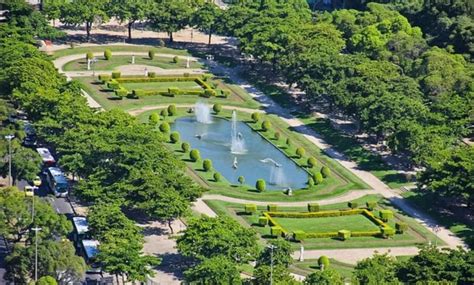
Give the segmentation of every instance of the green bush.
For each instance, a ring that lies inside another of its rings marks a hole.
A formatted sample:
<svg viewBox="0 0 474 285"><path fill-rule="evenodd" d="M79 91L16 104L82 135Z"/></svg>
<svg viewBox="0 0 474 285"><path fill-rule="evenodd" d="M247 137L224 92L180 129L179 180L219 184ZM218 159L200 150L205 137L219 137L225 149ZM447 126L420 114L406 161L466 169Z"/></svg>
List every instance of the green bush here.
<svg viewBox="0 0 474 285"><path fill-rule="evenodd" d="M112 53L110 49L105 49L104 53L104 57L106 60L110 60L112 57Z"/></svg>
<svg viewBox="0 0 474 285"><path fill-rule="evenodd" d="M119 71L112 71L112 78L115 79L120 78L121 76L121 72Z"/></svg>
<svg viewBox="0 0 474 285"><path fill-rule="evenodd" d="M55 278L51 276L44 276L40 278L39 278L36 283L29 283L29 284L42 285L56 285L58 284Z"/></svg>
<svg viewBox="0 0 474 285"><path fill-rule="evenodd" d="M373 211L377 206L377 202L373 201L368 201L367 203L366 201L366 206L368 210Z"/></svg>
<svg viewBox="0 0 474 285"><path fill-rule="evenodd" d="M351 232L348 230L339 230L338 233L338 238L344 241L345 240L349 239L351 236Z"/></svg>
<svg viewBox="0 0 474 285"><path fill-rule="evenodd" d="M258 218L258 224L261 226L265 227L268 223L268 218L264 216L262 216Z"/></svg>
<svg viewBox="0 0 474 285"><path fill-rule="evenodd" d="M301 159L305 154L305 149L301 147L300 147L296 149L296 156Z"/></svg>
<svg viewBox="0 0 474 285"><path fill-rule="evenodd" d="M201 76L202 80L206 82L210 80L212 77L212 75L210 74L206 74L208 73L204 74Z"/></svg>
<svg viewBox="0 0 474 285"><path fill-rule="evenodd" d="M292 142L289 137L288 139L287 137L286 141L286 145L289 146L291 146Z"/></svg>
<svg viewBox="0 0 474 285"><path fill-rule="evenodd" d="M112 79L111 80L107 82L107 88L111 89L112 90L116 90L120 88L121 87L119 83L116 80Z"/></svg>
<svg viewBox="0 0 474 285"><path fill-rule="evenodd" d="M115 90L115 94L118 98L122 99L128 95L128 90L122 87L118 88L120 89Z"/></svg>
<svg viewBox="0 0 474 285"><path fill-rule="evenodd" d="M395 229L391 228L393 227L386 226L381 229L382 233L382 235L384 238L388 238L394 236L395 234Z"/></svg>
<svg viewBox="0 0 474 285"><path fill-rule="evenodd" d="M269 130L270 130L271 126L271 122L267 120L264 120L261 125L261 129L265 132Z"/></svg>
<svg viewBox="0 0 474 285"><path fill-rule="evenodd" d="M313 177L309 176L308 178L307 185L308 183L308 188L310 188L314 186L315 185L315 181L314 181Z"/></svg>
<svg viewBox="0 0 474 285"><path fill-rule="evenodd" d="M330 170L327 166L323 166L321 169L321 173L324 178L328 178L326 177L330 176L331 171Z"/></svg>
<svg viewBox="0 0 474 285"><path fill-rule="evenodd" d="M281 236L283 232L281 227L277 226L273 226L272 228L271 226L271 236L276 237L277 237Z"/></svg>
<svg viewBox="0 0 474 285"><path fill-rule="evenodd" d="M258 192L262 192L265 191L266 187L266 183L265 180L261 179L258 179L256 182L256 188Z"/></svg>
<svg viewBox="0 0 474 285"><path fill-rule="evenodd" d="M190 157L191 161L195 162L199 160L200 160L200 154L199 150L195 149L194 149L190 151Z"/></svg>
<svg viewBox="0 0 474 285"><path fill-rule="evenodd" d="M386 222L394 217L393 212L390 210L380 210L379 215L381 219L385 222Z"/></svg>
<svg viewBox="0 0 474 285"><path fill-rule="evenodd" d="M157 77L156 76L156 72L148 72L148 77L153 78Z"/></svg>
<svg viewBox="0 0 474 285"><path fill-rule="evenodd" d="M159 125L159 130L164 133L169 133L170 131L170 126L168 122L164 122Z"/></svg>
<svg viewBox="0 0 474 285"><path fill-rule="evenodd" d="M190 73L187 72L182 74L184 75L182 76L186 77L190 77Z"/></svg>
<svg viewBox="0 0 474 285"><path fill-rule="evenodd" d="M161 115L164 119L165 118L168 116L168 112L167 109L162 109L160 112L160 117Z"/></svg>
<svg viewBox="0 0 474 285"><path fill-rule="evenodd" d="M254 204L245 204L245 213L247 214L251 214L256 213L257 209L257 206Z"/></svg>
<svg viewBox="0 0 474 285"><path fill-rule="evenodd" d="M173 59L173 63L178 63L179 61L179 60L178 56L174 56Z"/></svg>
<svg viewBox="0 0 474 285"><path fill-rule="evenodd" d="M322 183L323 181L323 177L321 173L319 172L317 172L313 174L313 178L316 184L318 185Z"/></svg>
<svg viewBox="0 0 474 285"><path fill-rule="evenodd" d="M221 97L227 98L229 97L231 93L230 90L222 90Z"/></svg>
<svg viewBox="0 0 474 285"><path fill-rule="evenodd" d="M181 148L184 153L187 153L188 152L190 148L190 144L188 142L184 142L181 144Z"/></svg>
<svg viewBox="0 0 474 285"><path fill-rule="evenodd" d="M176 105L172 104L170 105L169 105L167 109L168 113L170 116L174 116L177 115L177 110Z"/></svg>
<svg viewBox="0 0 474 285"><path fill-rule="evenodd" d="M94 54L91 52L87 52L86 55L86 60L92 60L94 58Z"/></svg>
<svg viewBox="0 0 474 285"><path fill-rule="evenodd" d="M316 158L312 157L309 157L307 160L307 166L311 168L313 168L317 165L317 161Z"/></svg>
<svg viewBox="0 0 474 285"><path fill-rule="evenodd" d="M406 223L402 222L396 222L395 226L396 228L396 230L398 234L402 234L408 229L408 225Z"/></svg>
<svg viewBox="0 0 474 285"><path fill-rule="evenodd" d="M176 87L169 87L168 90L168 95L172 97L176 97L174 96L179 95L180 89Z"/></svg>
<svg viewBox="0 0 474 285"><path fill-rule="evenodd" d="M221 179L222 178L220 173L219 172L215 172L213 175L213 177L215 182L219 182Z"/></svg>
<svg viewBox="0 0 474 285"><path fill-rule="evenodd" d="M255 112L251 114L251 117L254 123L256 123L260 120L261 116L262 115L258 112Z"/></svg>
<svg viewBox="0 0 474 285"><path fill-rule="evenodd" d="M217 114L219 114L220 113L222 109L222 105L217 103L213 105L213 111Z"/></svg>
<svg viewBox="0 0 474 285"><path fill-rule="evenodd" d="M275 204L271 204L267 205L267 211L272 212L276 212L277 210L277 205Z"/></svg>
<svg viewBox="0 0 474 285"><path fill-rule="evenodd" d="M171 133L170 136L170 141L174 144L178 143L180 139L180 134L176 131L175 131Z"/></svg>
<svg viewBox="0 0 474 285"><path fill-rule="evenodd" d="M239 176L238 179L238 181L241 185L245 183L245 179L244 176Z"/></svg>
<svg viewBox="0 0 474 285"><path fill-rule="evenodd" d="M100 82L101 81L104 84L111 79L111 75L107 74L99 74L98 78Z"/></svg>
<svg viewBox="0 0 474 285"><path fill-rule="evenodd" d="M149 50L148 53L149 58L152 60L153 60L155 55L155 51L151 50Z"/></svg>
<svg viewBox="0 0 474 285"><path fill-rule="evenodd" d="M275 140L279 140L281 136L282 135L278 132L275 132L274 134L274 138Z"/></svg>
<svg viewBox="0 0 474 285"><path fill-rule="evenodd" d="M132 90L133 99L134 98L141 98L145 96L145 91L141 89L136 89Z"/></svg>
<svg viewBox="0 0 474 285"><path fill-rule="evenodd" d="M207 98L214 97L216 96L216 94L215 90L210 89L206 89L204 90L204 94L203 96Z"/></svg>
<svg viewBox="0 0 474 285"><path fill-rule="evenodd" d="M324 267L322 268L327 269L329 267L330 263L330 261L328 257L323 255L319 257L318 262L319 267Z"/></svg>
<svg viewBox="0 0 474 285"><path fill-rule="evenodd" d="M348 207L350 207L352 209L356 209L358 207L358 203L356 202L348 202Z"/></svg>
<svg viewBox="0 0 474 285"><path fill-rule="evenodd" d="M308 203L307 208L308 208L308 212L319 212L320 208L319 204L317 203Z"/></svg>
<svg viewBox="0 0 474 285"><path fill-rule="evenodd" d="M304 241L306 238L306 232L305 232L301 230L296 230L298 231L294 231L293 235L293 239L297 241Z"/></svg>
<svg viewBox="0 0 474 285"><path fill-rule="evenodd" d="M156 127L156 125L157 125L159 121L159 117L157 113L153 113L149 115L148 122L150 125Z"/></svg>
<svg viewBox="0 0 474 285"><path fill-rule="evenodd" d="M207 159L203 160L203 169L207 172L211 170L212 168L212 161L210 159Z"/></svg>

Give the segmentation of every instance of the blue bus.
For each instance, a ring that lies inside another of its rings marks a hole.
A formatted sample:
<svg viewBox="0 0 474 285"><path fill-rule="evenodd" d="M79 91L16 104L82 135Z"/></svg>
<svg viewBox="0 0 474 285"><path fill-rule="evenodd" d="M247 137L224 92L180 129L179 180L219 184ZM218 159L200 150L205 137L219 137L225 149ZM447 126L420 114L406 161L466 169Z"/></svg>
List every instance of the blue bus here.
<svg viewBox="0 0 474 285"><path fill-rule="evenodd" d="M65 197L68 195L68 191L69 187L67 178L64 174L59 168L55 167L50 167L48 168L47 169L46 176L46 180L51 190L57 198L58 197Z"/></svg>

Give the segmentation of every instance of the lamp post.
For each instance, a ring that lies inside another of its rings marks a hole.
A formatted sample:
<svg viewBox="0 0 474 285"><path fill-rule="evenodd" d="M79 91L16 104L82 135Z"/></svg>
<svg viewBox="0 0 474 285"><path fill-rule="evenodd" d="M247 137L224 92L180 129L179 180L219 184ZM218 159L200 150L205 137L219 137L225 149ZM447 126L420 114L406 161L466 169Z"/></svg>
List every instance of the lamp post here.
<svg viewBox="0 0 474 285"><path fill-rule="evenodd" d="M36 227L31 229L31 230L35 231L35 275L34 277L35 283L38 279L38 269L37 265L38 253L38 244L37 233L42 229L37 227Z"/></svg>
<svg viewBox="0 0 474 285"><path fill-rule="evenodd" d="M270 260L271 264L270 269L270 285L273 285L273 250L277 248L277 246L273 245L269 245L267 246L270 250Z"/></svg>
<svg viewBox="0 0 474 285"><path fill-rule="evenodd" d="M12 185L12 173L11 175L12 169L12 155L11 146L11 142L14 137L14 135L6 135L5 138L6 139L8 140L9 152L9 172L8 183L11 188Z"/></svg>

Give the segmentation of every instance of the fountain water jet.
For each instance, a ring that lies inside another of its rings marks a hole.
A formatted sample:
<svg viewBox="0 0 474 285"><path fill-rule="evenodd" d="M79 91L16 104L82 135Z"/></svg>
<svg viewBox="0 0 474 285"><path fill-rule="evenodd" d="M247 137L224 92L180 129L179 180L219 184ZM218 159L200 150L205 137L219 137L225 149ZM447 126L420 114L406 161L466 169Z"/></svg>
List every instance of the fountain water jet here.
<svg viewBox="0 0 474 285"><path fill-rule="evenodd" d="M243 154L247 151L245 147L245 141L241 133L237 131L237 115L235 109L232 113L232 117L231 136L231 153L236 154Z"/></svg>
<svg viewBox="0 0 474 285"><path fill-rule="evenodd" d="M199 102L198 101L195 105L194 111L196 119L199 123L207 124L211 124L212 122L212 118L210 110L210 107L203 103Z"/></svg>
<svg viewBox="0 0 474 285"><path fill-rule="evenodd" d="M272 167L271 170L270 179L269 183L272 185L282 186L286 186L287 185L286 180L286 178L282 167L275 163Z"/></svg>

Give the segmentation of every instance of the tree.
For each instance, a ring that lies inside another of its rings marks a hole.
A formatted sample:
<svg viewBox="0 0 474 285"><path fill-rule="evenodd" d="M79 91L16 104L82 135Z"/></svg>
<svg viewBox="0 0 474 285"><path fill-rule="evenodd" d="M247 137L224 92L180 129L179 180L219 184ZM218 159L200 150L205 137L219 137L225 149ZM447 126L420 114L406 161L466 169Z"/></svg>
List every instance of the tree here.
<svg viewBox="0 0 474 285"><path fill-rule="evenodd" d="M110 5L110 12L111 16L115 17L122 23L126 22L128 30L128 40L131 41L132 37L132 28L134 23L145 19L147 11L151 8L152 2L148 0L111 0Z"/></svg>
<svg viewBox="0 0 474 285"><path fill-rule="evenodd" d="M284 267L288 268L288 266L292 264L293 260L291 256L293 251L289 242L281 238L277 238L279 239L269 241L270 245L275 247L273 250L266 246L260 254L257 259L257 267L261 265L269 265L272 263L271 259L273 259L273 265L277 266L281 265Z"/></svg>
<svg viewBox="0 0 474 285"><path fill-rule="evenodd" d="M66 1L64 0L43 0L42 5L42 12L44 13L48 20L52 20L53 22L53 26L55 26L55 20L60 18L61 14L61 10L66 3Z"/></svg>
<svg viewBox="0 0 474 285"><path fill-rule="evenodd" d="M25 197L24 192L19 191L16 187L9 187L7 188L2 188L0 192L0 234L1 234L11 241L16 242L20 241L30 225L31 225L31 212L28 208Z"/></svg>
<svg viewBox="0 0 474 285"><path fill-rule="evenodd" d="M216 256L211 258L207 258L197 265L185 271L185 278L187 282L197 282L203 284L241 284L240 272L238 270L235 263L227 258L223 256Z"/></svg>
<svg viewBox="0 0 474 285"><path fill-rule="evenodd" d="M206 217L190 220L185 233L177 239L177 247L179 252L183 255L203 260L207 258L211 258L217 256L227 257L234 262L241 264L251 260L255 255L257 250L256 235L254 231L243 227L234 220L227 217L220 217L214 218Z"/></svg>
<svg viewBox="0 0 474 285"><path fill-rule="evenodd" d="M362 284L380 284L398 282L396 275L396 260L386 254L381 255L376 253L373 257L364 259L364 260L358 262L355 268L354 277Z"/></svg>
<svg viewBox="0 0 474 285"><path fill-rule="evenodd" d="M59 164L66 172L67 173L71 173L72 175L73 180L75 180L76 176L79 176L78 178L80 178L79 174L80 173L84 170L85 166L83 159L81 155L77 153L74 154L61 156L60 161L59 159Z"/></svg>
<svg viewBox="0 0 474 285"><path fill-rule="evenodd" d="M290 274L287 268L281 265L273 267L273 271L271 275L271 269L270 265L263 265L255 268L253 276L254 276L256 284L268 285L272 283L270 283L270 276L272 275L273 280L273 284L278 285L297 285L302 283L295 280Z"/></svg>
<svg viewBox="0 0 474 285"><path fill-rule="evenodd" d="M106 22L108 19L107 11L106 11L109 0L72 0L63 6L61 13L61 22L68 24L76 25L85 24L86 34L86 40L90 42L90 34L93 24L97 22Z"/></svg>
<svg viewBox="0 0 474 285"><path fill-rule="evenodd" d="M150 11L148 16L148 20L153 30L168 33L170 42L173 42L173 33L178 31L182 29L190 23L190 19L192 11L189 1L181 0L157 0L152 7Z"/></svg>
<svg viewBox="0 0 474 285"><path fill-rule="evenodd" d="M34 284L39 285L55 285L59 284L57 282L53 277L49 276L44 276L40 278L39 278L37 282Z"/></svg>
<svg viewBox="0 0 474 285"><path fill-rule="evenodd" d="M212 35L219 27L217 27L218 21L222 17L223 11L217 5L212 2L207 2L198 9L198 10L193 13L192 19L192 23L201 30L209 34L208 45L211 45L211 41Z"/></svg>
<svg viewBox="0 0 474 285"><path fill-rule="evenodd" d="M306 285L341 285L345 284L343 279L341 275L336 270L329 268L327 269L322 270L324 271L316 271L307 276L303 283Z"/></svg>
<svg viewBox="0 0 474 285"><path fill-rule="evenodd" d="M92 236L100 241L104 239L106 233L114 229L120 229L124 232L127 232L131 236L135 235L139 237L140 230L134 223L134 222L127 218L123 212L121 211L120 206L116 203L98 203L89 208L88 217L89 231Z"/></svg>

